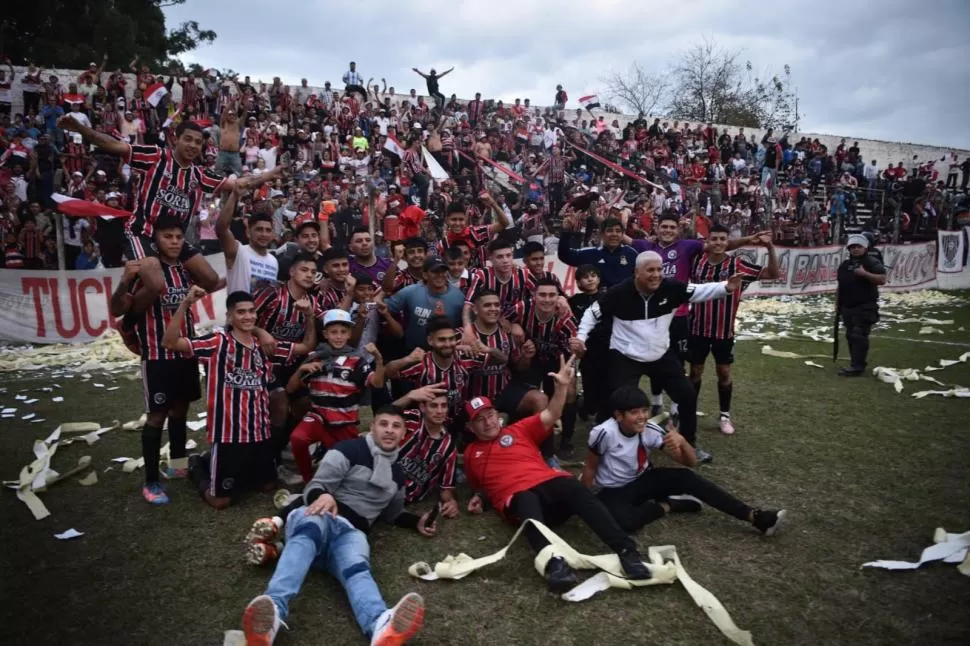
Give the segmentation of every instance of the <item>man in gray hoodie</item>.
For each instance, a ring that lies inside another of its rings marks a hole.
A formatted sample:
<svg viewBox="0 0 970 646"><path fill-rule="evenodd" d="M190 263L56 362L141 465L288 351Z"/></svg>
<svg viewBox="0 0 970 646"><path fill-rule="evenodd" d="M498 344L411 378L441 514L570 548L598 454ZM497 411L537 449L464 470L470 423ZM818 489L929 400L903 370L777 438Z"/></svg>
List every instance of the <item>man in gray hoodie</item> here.
<svg viewBox="0 0 970 646"><path fill-rule="evenodd" d="M397 646L405 643L422 627L425 603L420 595L409 592L390 610L385 603L370 570L367 533L378 518L402 527L412 528L428 538L435 534L436 526L427 513L421 516L405 511L405 475L396 462L399 444L406 432L405 421L400 410L392 406L377 410L368 435L340 442L326 453L315 475L305 488L303 495L304 505L289 513L285 523L286 543L265 593L251 600L242 617L248 646L268 646L273 643L280 624L287 615L289 601L298 593L309 570L313 567L329 571L344 587L359 626L374 646Z"/></svg>

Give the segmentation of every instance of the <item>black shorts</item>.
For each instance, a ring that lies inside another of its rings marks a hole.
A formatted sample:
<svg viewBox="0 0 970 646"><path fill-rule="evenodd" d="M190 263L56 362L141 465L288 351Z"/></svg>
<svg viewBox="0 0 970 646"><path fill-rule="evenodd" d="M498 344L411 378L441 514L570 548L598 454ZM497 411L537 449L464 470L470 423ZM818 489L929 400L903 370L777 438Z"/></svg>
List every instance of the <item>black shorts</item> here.
<svg viewBox="0 0 970 646"><path fill-rule="evenodd" d="M671 322L669 330L670 347L678 357L681 362L687 361L689 357L689 333L688 316L674 316Z"/></svg>
<svg viewBox="0 0 970 646"><path fill-rule="evenodd" d="M163 410L176 403L186 403L199 400L201 396L199 365L197 358L183 359L142 360L142 377L146 412L155 412Z"/></svg>
<svg viewBox="0 0 970 646"><path fill-rule="evenodd" d="M290 379L297 371L302 364L298 361L288 365L280 365L278 364L274 366L274 375L273 379L268 385L268 389L271 393L280 390L285 390ZM289 396L296 398L308 394L308 390L305 385Z"/></svg>
<svg viewBox="0 0 970 646"><path fill-rule="evenodd" d="M502 413L508 414L510 418L515 419L518 415L517 411L518 407L529 391L535 389L525 382L518 378L512 378L505 388L498 394L493 402L495 409Z"/></svg>
<svg viewBox="0 0 970 646"><path fill-rule="evenodd" d="M214 443L210 450L209 469L210 477L209 494L215 497L232 497L248 490L260 488L267 484L275 481L277 476L273 450L268 439L260 442L238 443Z"/></svg>
<svg viewBox="0 0 970 646"><path fill-rule="evenodd" d="M123 246L123 252L126 260L138 260L147 257L158 257L157 247L152 239L142 235L126 234ZM192 245L186 242L179 256L179 261L183 263L200 253L198 249Z"/></svg>
<svg viewBox="0 0 970 646"><path fill-rule="evenodd" d="M733 351L734 345L734 338L718 339L706 337L695 336L691 336L689 340L689 362L693 365L703 365L706 361L708 354L713 355L716 365L731 365L734 361Z"/></svg>

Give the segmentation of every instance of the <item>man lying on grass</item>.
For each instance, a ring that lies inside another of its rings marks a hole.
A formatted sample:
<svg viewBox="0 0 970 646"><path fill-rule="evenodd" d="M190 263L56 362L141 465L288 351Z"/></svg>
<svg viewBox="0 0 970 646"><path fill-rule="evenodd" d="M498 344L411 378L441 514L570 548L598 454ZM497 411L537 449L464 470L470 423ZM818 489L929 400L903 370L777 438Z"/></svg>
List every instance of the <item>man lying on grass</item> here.
<svg viewBox="0 0 970 646"><path fill-rule="evenodd" d="M550 374L556 384L546 410L503 428L493 404L486 397L475 397L467 403L468 425L476 438L464 451L464 467L472 490L483 491L491 503L503 517L517 524L530 518L548 525L560 524L577 514L600 539L618 554L620 563L628 578L640 580L651 578L650 570L643 563L635 542L623 531L600 501L570 473L548 467L538 447L552 432L555 423L561 416L568 392L575 376L572 356L567 362L560 356L560 371ZM562 555L553 555L545 567L549 590L561 594L579 583L576 574ZM551 545L539 530L531 524L525 531L526 538L537 554ZM483 495L477 492L469 502L468 511L474 514L483 512Z"/></svg>
<svg viewBox="0 0 970 646"><path fill-rule="evenodd" d="M786 510L777 511L754 509L690 469L678 468L654 468L649 460L649 450L662 449L670 458L687 467L694 467L697 462L693 447L670 425L666 430L648 420L651 403L647 395L636 386L624 386L613 392L610 399L614 417L591 429L588 442L589 448L581 478L584 485L591 488L600 488L597 495L623 530L632 533L669 512L700 512L702 502L736 518L750 523L768 537L773 535L785 518Z"/></svg>
<svg viewBox="0 0 970 646"><path fill-rule="evenodd" d="M267 646L272 644L282 620L286 618L289 602L298 593L310 568L328 570L344 588L358 624L373 646L395 646L406 643L421 627L424 614L424 600L416 593L408 593L393 608L388 609L373 578L369 564L370 550L366 534L379 517L398 526L416 529L423 536L432 537L437 528L427 512L422 517L404 510L405 492L404 472L396 462L400 443L406 431L405 419L398 408L391 406L377 410L368 435L339 442L324 457L303 495L304 505L290 512L286 524L286 543L265 593L251 600L242 617L248 646Z"/></svg>

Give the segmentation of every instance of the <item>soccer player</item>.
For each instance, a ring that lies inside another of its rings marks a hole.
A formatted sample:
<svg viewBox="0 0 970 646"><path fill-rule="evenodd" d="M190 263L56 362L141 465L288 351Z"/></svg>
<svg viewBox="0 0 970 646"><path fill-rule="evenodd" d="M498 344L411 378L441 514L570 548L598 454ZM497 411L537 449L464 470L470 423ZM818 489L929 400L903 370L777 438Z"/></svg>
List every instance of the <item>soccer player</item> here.
<svg viewBox="0 0 970 646"><path fill-rule="evenodd" d="M427 246L424 240L418 237L412 237L403 241L403 257L396 257L387 270L382 282L383 292L388 295L393 295L405 287L416 284L422 281L424 276L423 266L427 256ZM398 262L402 259L406 262L407 268L403 271L398 270Z"/></svg>
<svg viewBox="0 0 970 646"><path fill-rule="evenodd" d="M437 256L444 258L448 248L459 240L465 242L471 251L470 267L484 268L486 264L485 248L491 238L505 230L508 224L503 210L487 192L483 192L480 197L489 205L495 215L493 224L469 226L464 204L459 200L449 205L445 218L445 234L442 240L437 243Z"/></svg>
<svg viewBox="0 0 970 646"><path fill-rule="evenodd" d="M547 406L548 400L545 393L529 385L526 381L512 373L511 367L523 361L519 349L509 334L499 324L501 306L498 295L492 290L483 288L478 290L473 299L475 310L474 337L462 340L480 354L490 354L490 361L481 370L472 373L469 390L469 397L484 396L493 401L497 409L515 419L538 413ZM529 351L534 357L535 346L529 343Z"/></svg>
<svg viewBox="0 0 970 646"><path fill-rule="evenodd" d="M518 302L515 306L512 321L523 328L526 340L523 345L521 359L516 367L522 373L525 380L532 388L541 389L548 397L553 394L555 383L550 376L563 358L571 354L571 339L577 335L577 323L570 312L562 313L558 311L559 289L556 281L546 278L539 281L536 287L534 300ZM574 432L577 413L575 403L576 391L573 383L568 390L567 401L561 415L562 425L559 453L563 459L571 459L574 451L571 441ZM559 466L555 456L554 436L550 435L542 446L543 454L553 466Z"/></svg>
<svg viewBox="0 0 970 646"><path fill-rule="evenodd" d="M353 289L356 283L355 278L350 274L349 263L349 257L345 250L332 246L323 253L322 258L328 284L321 294L321 305L324 310L339 309L346 311L351 309L353 301Z"/></svg>
<svg viewBox="0 0 970 646"><path fill-rule="evenodd" d="M165 287L162 268L151 245L155 221L163 215L175 216L184 231L204 194L232 191L238 184L251 188L282 176L284 165L257 177L242 180L220 177L196 164L204 146L202 128L190 120L182 121L175 129L176 142L172 148L128 144L105 133L97 132L65 114L57 123L58 127L69 132L76 132L103 152L118 156L134 170L144 175L135 200L134 216L126 221L126 244L124 255L127 260L145 260L139 264L139 275L144 283L132 305L132 311L145 311ZM198 250L190 245L184 245L179 259L199 285L208 290L219 288L220 279Z"/></svg>
<svg viewBox="0 0 970 646"><path fill-rule="evenodd" d="M244 292L230 293L226 301L228 328L191 339L182 336L185 315L189 307L206 293L201 287L193 286L168 323L162 342L165 348L188 358L197 357L206 362L207 426L210 449L207 468L201 455L189 460L189 474L204 500L214 508L225 509L244 489L272 487L276 479L273 451L269 441L270 429L269 386L273 373L273 359L285 363L314 349L305 339L301 343L277 342L256 326L256 308L252 296ZM271 358L265 348L273 349Z"/></svg>
<svg viewBox="0 0 970 646"><path fill-rule="evenodd" d="M686 239L680 237L681 223L679 217L674 213L669 212L660 216L657 227L657 241L638 239L634 241L624 236L624 241L629 244L638 252L653 251L660 255L662 262L663 278L671 278L683 283L690 282L691 269L696 261L705 250L705 241L698 239ZM676 353L681 365L689 359L688 350L689 327L688 323L689 305L686 303L677 309L670 325L670 344ZM770 239L770 232L766 231L750 236L728 241L727 251L746 245L755 244L764 239ZM652 412L656 416L662 409L662 390L657 380L651 380ZM679 412L677 403L673 402L671 406L671 413L676 416Z"/></svg>
<svg viewBox="0 0 970 646"><path fill-rule="evenodd" d="M434 536L437 524L428 522L428 513L420 516L404 510L405 476L397 461L400 443L406 432L405 421L399 409L388 407L377 412L367 435L339 443L326 454L303 494L304 506L290 512L286 521L286 543L264 594L254 597L243 614L243 625L247 646L268 646L272 644L283 620L287 618L290 602L298 593L311 568L325 569L343 586L360 629L373 646L396 646L406 643L423 626L424 600L416 593L408 593L392 608L388 608L373 577L367 535L379 516L401 527L414 529L426 538Z"/></svg>
<svg viewBox="0 0 970 646"><path fill-rule="evenodd" d="M473 297L478 289L485 288L492 290L499 295L502 316L507 324L513 318L516 305L531 297L535 289L535 280L527 269L516 266L513 256L513 242L507 238L499 237L489 243L488 248L491 266L474 271L466 295L466 299L462 314L463 331L470 338L474 337L471 321L471 314L473 310Z"/></svg>
<svg viewBox="0 0 970 646"><path fill-rule="evenodd" d="M529 271L534 280L549 279L554 280L559 287L560 294L564 296L565 294L558 277L552 272L546 269L545 254L545 248L540 242L528 242L523 247L522 252L522 256L524 264Z"/></svg>
<svg viewBox="0 0 970 646"><path fill-rule="evenodd" d="M470 376L473 372L483 369L489 360L488 355L474 357L457 350L458 336L453 324L447 317L440 316L429 319L427 327L427 343L430 348L428 352L416 347L408 356L387 364L386 371L389 378L410 381L415 388L431 384L445 383L448 390L449 420L454 421L460 419L467 396L467 392Z"/></svg>
<svg viewBox="0 0 970 646"><path fill-rule="evenodd" d="M278 341L297 343L306 337L311 347L316 346L316 327L325 314L317 295L312 292L316 277L316 260L310 253L302 253L294 259L289 268L289 278L285 284L265 287L255 294L257 325ZM276 362L273 381L270 386L271 426L271 440L276 461L280 463L280 455L289 438L291 406L291 395L285 390L290 378L299 367L299 362L293 361L285 363ZM298 420L302 416L305 406L293 406ZM292 399L299 399L305 393L298 391L292 394Z"/></svg>
<svg viewBox="0 0 970 646"><path fill-rule="evenodd" d="M290 378L286 386L287 392L293 393L304 387L308 388L311 403L310 410L294 430L290 438L294 459L305 482L309 482L313 475L309 445L318 442L330 450L338 441L358 437L359 403L367 387L381 388L384 384L384 367L381 355L374 344L368 344L362 349L373 356L373 364L366 355L349 345L353 324L350 314L343 310L336 309L327 311L323 320L325 341Z"/></svg>
<svg viewBox="0 0 970 646"><path fill-rule="evenodd" d="M162 432L167 418L171 459L165 473L169 478L186 476L186 418L190 403L201 398L198 363L197 358L185 358L163 346L166 328L179 305L187 296L192 285L191 276L179 260L185 242L180 221L166 214L156 220L153 235L165 282L165 290L147 311L123 318L122 325L131 327L140 350L146 416L146 421L141 433L145 478L142 494L146 501L154 505L168 504L169 498L161 483L159 466ZM125 316L142 282L138 275L140 261L127 262L121 281L111 299L112 316ZM179 334L188 339L194 337L195 316L187 310Z"/></svg>
<svg viewBox="0 0 970 646"><path fill-rule="evenodd" d="M551 432L563 409L568 391L575 378L571 360L560 360L559 370L551 376L557 386L548 406L541 412L503 428L496 410L487 398L474 398L466 404L469 428L477 439L464 450L464 466L469 484L475 492L468 504L468 511L473 514L482 513L484 496L502 517L515 524L531 519L553 526L564 522L573 515L577 515L616 553L627 576L639 580L651 578L650 571L643 563L635 542L623 531L600 501L570 473L548 467L538 448ZM553 554L546 566L547 585L552 592L564 593L579 582L576 574L562 556ZM551 549L550 542L531 524L524 532L528 541L536 554Z"/></svg>
<svg viewBox="0 0 970 646"><path fill-rule="evenodd" d="M695 303L690 314L689 359L691 380L699 397L705 361L709 353L714 355L720 412L719 426L722 433L729 435L735 432L730 413L733 386L732 373L735 320L741 297L739 293L728 293L726 299ZM765 268L735 255L727 256L729 229L716 223L711 229L705 251L694 265L691 274L691 283L715 282L737 274L741 275L743 282L777 279L780 274L779 264L771 239L759 240L768 250L768 263Z"/></svg>
<svg viewBox="0 0 970 646"><path fill-rule="evenodd" d="M581 478L584 485L600 487L597 495L624 531L632 533L670 512L696 512L702 510L699 501L752 525L767 536L773 535L785 518L787 511L754 509L690 469L653 467L649 459L650 450L663 450L670 458L687 467L693 467L697 462L693 447L671 425L666 430L649 421L649 401L645 393L635 386L627 386L614 391L609 399L614 416L591 430L588 442L589 448Z"/></svg>
<svg viewBox="0 0 970 646"><path fill-rule="evenodd" d="M402 442L397 461L406 476L405 497L406 504L419 501L437 491L441 512L447 518L456 518L459 514L459 507L454 491L457 460L457 449L451 435L447 431L448 408L447 391L444 382L421 387L413 390L393 403L404 410L407 432Z"/></svg>
<svg viewBox="0 0 970 646"><path fill-rule="evenodd" d="M252 213L247 220L249 244L240 244L230 229L230 225L236 210L237 202L244 190L236 187L224 202L215 227L225 258L227 270L226 283L227 292L243 291L254 293L260 288L277 284L277 277L279 269L277 257L268 250L275 238L273 228L272 215L264 211Z"/></svg>

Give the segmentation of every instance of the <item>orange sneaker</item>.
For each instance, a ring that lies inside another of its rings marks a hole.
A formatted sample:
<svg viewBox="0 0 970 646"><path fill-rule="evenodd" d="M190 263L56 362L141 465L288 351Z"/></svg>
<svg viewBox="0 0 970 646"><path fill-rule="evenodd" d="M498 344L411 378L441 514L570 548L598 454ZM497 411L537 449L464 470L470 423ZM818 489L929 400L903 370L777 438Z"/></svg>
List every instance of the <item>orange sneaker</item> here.
<svg viewBox="0 0 970 646"><path fill-rule="evenodd" d="M418 593L408 593L392 608L386 611L378 618L371 642L371 646L403 646L422 628L425 611L423 598Z"/></svg>
<svg viewBox="0 0 970 646"><path fill-rule="evenodd" d="M281 624L278 609L270 597L266 595L256 596L248 605L243 616L243 629L246 639L246 646L271 646L273 642Z"/></svg>

